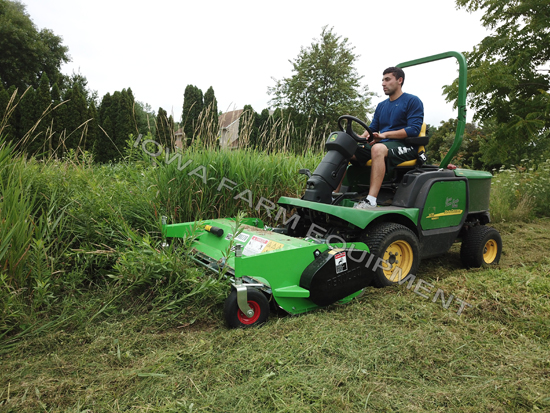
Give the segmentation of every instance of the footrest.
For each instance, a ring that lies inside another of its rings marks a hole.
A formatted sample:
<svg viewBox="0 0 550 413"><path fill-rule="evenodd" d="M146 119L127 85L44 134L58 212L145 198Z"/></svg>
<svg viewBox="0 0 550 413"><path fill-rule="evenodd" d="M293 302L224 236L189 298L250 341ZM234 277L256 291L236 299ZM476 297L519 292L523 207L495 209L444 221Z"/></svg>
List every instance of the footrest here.
<svg viewBox="0 0 550 413"><path fill-rule="evenodd" d="M280 288L273 290L273 295L276 297L282 297L303 298L309 298L310 294L309 290L303 288L297 285L292 285L294 286L289 286Z"/></svg>

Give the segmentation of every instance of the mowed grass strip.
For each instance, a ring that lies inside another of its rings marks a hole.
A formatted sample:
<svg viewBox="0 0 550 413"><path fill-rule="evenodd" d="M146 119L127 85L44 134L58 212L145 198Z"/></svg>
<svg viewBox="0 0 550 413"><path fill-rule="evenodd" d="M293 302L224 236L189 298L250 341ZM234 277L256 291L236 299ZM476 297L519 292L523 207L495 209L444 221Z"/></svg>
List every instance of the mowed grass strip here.
<svg viewBox="0 0 550 413"><path fill-rule="evenodd" d="M363 296L344 306L334 306L298 317L271 315L270 321L262 329L228 330L223 323L221 308L216 306L209 319L165 329L161 317L153 320L147 314L132 312L122 315L25 340L1 356L0 409L6 411L118 411L293 412L394 412L475 412L544 411L550 408L550 353L548 349L550 278L550 261L542 252L550 250L550 220L496 225L504 238L504 254L500 266L489 269L464 270L460 265L458 245L443 257L423 261L417 279L434 286L429 292L404 285L383 289L368 288ZM432 302L437 288L470 304L459 317L457 303L444 308L440 300Z"/></svg>

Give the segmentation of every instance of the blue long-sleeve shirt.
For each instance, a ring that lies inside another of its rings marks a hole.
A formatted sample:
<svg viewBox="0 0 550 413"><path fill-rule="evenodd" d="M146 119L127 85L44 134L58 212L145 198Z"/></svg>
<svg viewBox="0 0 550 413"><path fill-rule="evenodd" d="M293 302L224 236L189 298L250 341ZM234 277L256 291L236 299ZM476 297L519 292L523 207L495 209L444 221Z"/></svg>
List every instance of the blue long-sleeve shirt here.
<svg viewBox="0 0 550 413"><path fill-rule="evenodd" d="M377 105L370 127L373 132L384 132L405 129L408 137L417 136L420 132L423 123L424 115L424 111L422 101L416 96L408 93L404 93L397 99L392 101L388 98ZM388 139L383 139L382 142L390 140Z"/></svg>

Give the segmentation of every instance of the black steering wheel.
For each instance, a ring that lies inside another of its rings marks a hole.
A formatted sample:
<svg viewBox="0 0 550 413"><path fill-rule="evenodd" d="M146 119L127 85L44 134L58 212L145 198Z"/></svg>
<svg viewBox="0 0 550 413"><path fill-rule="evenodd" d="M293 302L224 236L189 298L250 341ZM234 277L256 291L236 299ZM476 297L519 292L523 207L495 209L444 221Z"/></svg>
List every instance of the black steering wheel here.
<svg viewBox="0 0 550 413"><path fill-rule="evenodd" d="M364 122L357 118L353 116L349 115L342 115L338 120L338 125L341 131L345 132L358 142L363 143L373 141L374 137L373 131ZM354 132L352 128L352 123L354 122L358 123L361 126L365 128L370 135L369 139L361 137ZM342 122L343 120L347 120L346 128L343 127Z"/></svg>

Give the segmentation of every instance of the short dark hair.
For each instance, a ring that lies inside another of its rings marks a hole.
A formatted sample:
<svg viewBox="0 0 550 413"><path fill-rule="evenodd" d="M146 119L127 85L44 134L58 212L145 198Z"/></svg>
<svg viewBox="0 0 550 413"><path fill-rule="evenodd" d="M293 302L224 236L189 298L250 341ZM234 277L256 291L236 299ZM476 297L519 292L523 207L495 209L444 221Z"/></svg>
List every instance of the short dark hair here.
<svg viewBox="0 0 550 413"><path fill-rule="evenodd" d="M402 84L403 86L405 78L405 74L403 70L401 68L397 67L390 67L386 69L385 69L383 73L383 75L389 74L389 73L393 74L397 81L400 77L401 78L403 79Z"/></svg>

